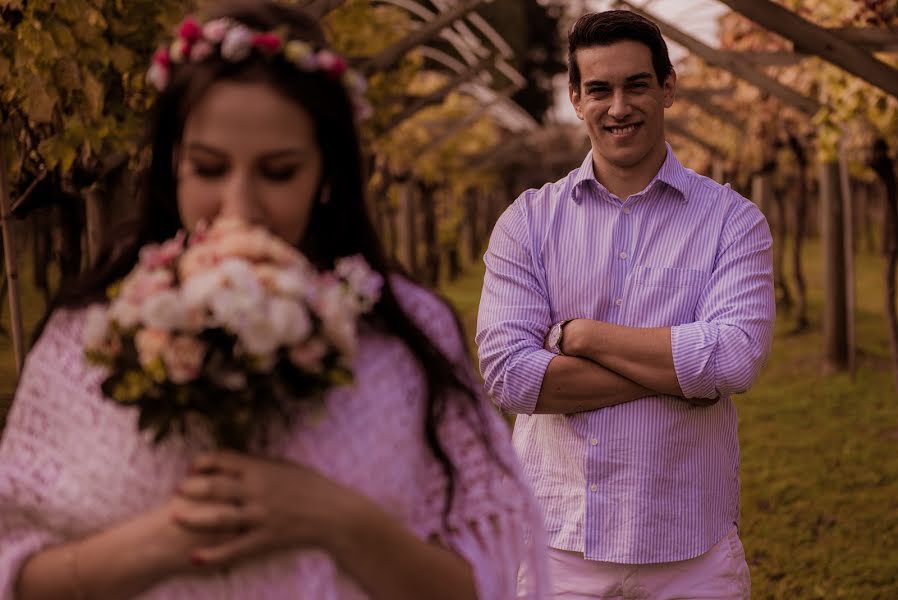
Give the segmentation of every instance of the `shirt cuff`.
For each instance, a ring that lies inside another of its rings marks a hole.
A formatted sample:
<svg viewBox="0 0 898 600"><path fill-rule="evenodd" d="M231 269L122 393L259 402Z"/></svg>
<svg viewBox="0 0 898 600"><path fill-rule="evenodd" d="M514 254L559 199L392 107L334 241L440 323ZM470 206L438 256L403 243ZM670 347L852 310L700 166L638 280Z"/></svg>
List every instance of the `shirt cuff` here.
<svg viewBox="0 0 898 600"><path fill-rule="evenodd" d="M539 394L548 365L557 355L545 349L539 349L525 354L511 366L506 374L504 390L499 404L502 410L510 413L530 415L535 411Z"/></svg>
<svg viewBox="0 0 898 600"><path fill-rule="evenodd" d="M718 341L719 329L716 324L701 321L671 327L671 344L675 372L682 391L686 398L696 398L715 399L718 395L715 383L716 378L714 364L715 349Z"/></svg>

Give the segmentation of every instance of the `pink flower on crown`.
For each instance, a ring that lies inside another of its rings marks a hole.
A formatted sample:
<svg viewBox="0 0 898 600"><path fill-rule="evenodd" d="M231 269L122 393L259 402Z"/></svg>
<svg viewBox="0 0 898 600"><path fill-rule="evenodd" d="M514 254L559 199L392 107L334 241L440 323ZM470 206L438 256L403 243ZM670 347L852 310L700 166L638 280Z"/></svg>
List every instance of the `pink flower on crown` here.
<svg viewBox="0 0 898 600"><path fill-rule="evenodd" d="M189 44L192 44L201 38L203 33L198 23L191 17L187 17L181 24L177 33L178 37L182 39Z"/></svg>
<svg viewBox="0 0 898 600"><path fill-rule="evenodd" d="M154 62L148 71L147 76L147 81L160 92L167 87L169 78L168 69Z"/></svg>
<svg viewBox="0 0 898 600"><path fill-rule="evenodd" d="M214 50L214 46L205 40L198 40L192 47L190 53L190 60L193 62L201 62L210 56Z"/></svg>
<svg viewBox="0 0 898 600"><path fill-rule="evenodd" d="M333 52L328 50L322 50L317 53L317 62L319 67L329 75L336 78L341 77L346 71L348 66L345 60Z"/></svg>
<svg viewBox="0 0 898 600"><path fill-rule="evenodd" d="M236 25L227 31L221 43L221 53L222 57L228 60L236 62L243 60L250 54L254 35L250 29L242 25Z"/></svg>
<svg viewBox="0 0 898 600"><path fill-rule="evenodd" d="M273 33L256 33L252 39L252 46L261 50L269 54L274 54L280 51L282 47L282 41L280 37Z"/></svg>
<svg viewBox="0 0 898 600"><path fill-rule="evenodd" d="M164 48L157 49L152 58L152 64L168 69L171 63L168 51Z"/></svg>
<svg viewBox="0 0 898 600"><path fill-rule="evenodd" d="M232 23L227 19L216 19L205 24L202 30L203 37L210 42L215 43L220 43L224 38Z"/></svg>

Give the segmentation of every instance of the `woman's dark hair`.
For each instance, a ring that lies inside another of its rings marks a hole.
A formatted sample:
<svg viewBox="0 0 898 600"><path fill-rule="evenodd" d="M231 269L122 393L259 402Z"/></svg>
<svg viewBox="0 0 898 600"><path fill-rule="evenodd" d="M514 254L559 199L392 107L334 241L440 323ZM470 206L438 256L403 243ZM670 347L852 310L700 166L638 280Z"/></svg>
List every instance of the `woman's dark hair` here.
<svg viewBox="0 0 898 600"><path fill-rule="evenodd" d="M443 516L449 515L456 486L456 470L439 439L438 428L446 413L446 399L458 397L468 405L469 422L492 455L497 458L487 438L484 408L470 384L461 379L452 363L402 309L386 274L403 271L386 256L366 208L364 170L352 102L343 84L321 72L301 72L281 57L254 57L238 62L216 59L179 65L166 89L158 97L149 130L152 155L144 180L137 220L126 229L114 235L95 266L84 273L80 280L62 290L51 308L81 306L104 299L107 286L126 275L135 266L141 246L171 238L182 227L177 206L174 161L187 116L213 84L222 80L266 83L302 107L313 117L324 168L318 194L329 186L330 201L314 203L305 237L298 246L317 267L330 270L338 257L361 254L372 268L384 275L383 295L367 319L373 326L397 336L409 347L422 367L428 384L424 426L425 441L446 475L448 484ZM287 26L287 38L304 41L316 48L326 47L325 37L317 22L298 9L269 1L240 0L217 3L207 18L227 17L261 32ZM452 389L463 392L455 396L444 393Z"/></svg>
<svg viewBox="0 0 898 600"><path fill-rule="evenodd" d="M577 49L608 45L627 40L639 42L647 46L651 51L653 67L659 84L662 85L673 70L666 43L657 25L653 22L631 11L625 10L611 10L584 15L577 20L569 34L569 51L568 56L570 85L576 89L580 88L581 76L576 57Z"/></svg>

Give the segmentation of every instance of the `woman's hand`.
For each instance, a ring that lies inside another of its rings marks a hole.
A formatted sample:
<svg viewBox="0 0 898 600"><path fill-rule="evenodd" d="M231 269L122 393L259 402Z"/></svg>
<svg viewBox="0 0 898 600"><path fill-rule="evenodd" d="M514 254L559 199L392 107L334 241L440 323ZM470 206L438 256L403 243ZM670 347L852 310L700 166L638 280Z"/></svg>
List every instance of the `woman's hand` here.
<svg viewBox="0 0 898 600"><path fill-rule="evenodd" d="M193 531L224 535L225 539L194 551L193 558L198 564L221 565L252 556L290 547L318 547L327 551L360 519L377 510L373 503L353 490L338 484L304 466L228 452L219 452L200 457L194 463L192 473L178 488L178 493L183 502L175 511L175 518L180 525Z"/></svg>

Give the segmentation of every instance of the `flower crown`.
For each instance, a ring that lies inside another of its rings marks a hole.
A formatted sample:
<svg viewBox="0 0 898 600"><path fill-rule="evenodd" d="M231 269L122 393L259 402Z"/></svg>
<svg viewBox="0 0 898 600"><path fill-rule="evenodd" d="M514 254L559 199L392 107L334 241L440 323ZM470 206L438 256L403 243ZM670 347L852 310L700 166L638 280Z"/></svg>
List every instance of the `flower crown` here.
<svg viewBox="0 0 898 600"><path fill-rule="evenodd" d="M168 47L160 47L154 55L147 76L148 81L160 92L168 86L173 65L187 62L198 63L217 53L221 58L234 63L247 59L254 50L268 57L280 55L299 70L307 73L321 72L335 80L341 81L346 88L353 103L357 118L364 119L371 116L372 109L365 96L367 82L361 74L349 68L346 59L328 49L315 49L307 43L299 40L289 40L279 31L265 32L254 30L232 19L220 18L201 24L191 17L187 17L178 27L175 39Z"/></svg>

